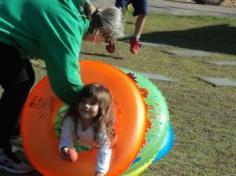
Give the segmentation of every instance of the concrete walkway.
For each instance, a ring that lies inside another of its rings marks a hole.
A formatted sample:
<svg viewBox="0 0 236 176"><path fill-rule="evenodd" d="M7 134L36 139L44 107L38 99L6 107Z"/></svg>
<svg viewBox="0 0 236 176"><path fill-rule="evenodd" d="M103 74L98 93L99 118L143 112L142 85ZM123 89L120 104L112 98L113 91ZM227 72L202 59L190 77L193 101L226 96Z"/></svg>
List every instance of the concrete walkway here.
<svg viewBox="0 0 236 176"><path fill-rule="evenodd" d="M166 13L176 15L200 15L219 16L223 16L232 17L236 18L236 8L225 7L213 5L203 5L197 4L189 0L170 1L168 0L148 0L148 8L149 12L160 13ZM92 3L99 7L100 6L114 5L115 4L115 0L91 0Z"/></svg>

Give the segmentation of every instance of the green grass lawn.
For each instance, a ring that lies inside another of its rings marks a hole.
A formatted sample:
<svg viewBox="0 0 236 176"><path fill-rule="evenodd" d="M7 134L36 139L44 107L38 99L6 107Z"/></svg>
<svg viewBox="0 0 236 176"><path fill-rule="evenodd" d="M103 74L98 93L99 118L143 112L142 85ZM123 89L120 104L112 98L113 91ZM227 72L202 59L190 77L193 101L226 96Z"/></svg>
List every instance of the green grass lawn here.
<svg viewBox="0 0 236 176"><path fill-rule="evenodd" d="M236 61L236 20L232 18L227 18L196 16L191 17L183 16L172 16L161 14L150 14L147 18L143 36L143 41L150 42L158 42L166 45L154 46L143 46L139 55L132 55L129 51L129 44L125 41L118 41L116 47L116 52L112 54L107 53L104 46L90 43L84 42L81 51L81 59L88 59L101 60L108 63L128 68L136 71L158 73L174 79L176 81L171 83L163 82L157 82L156 85L163 93L168 103L171 121L175 134L175 141L174 146L170 153L156 164L151 165L141 176L166 176L181 175L192 176L197 175L211 176L236 175L236 88L222 87L215 87L198 79L198 76L206 76L225 77L231 79L236 80L236 71L235 66L215 66L202 62L207 60L218 61ZM168 54L164 52L172 49L191 49L212 52L210 56L196 57L191 57L187 56L181 57ZM133 30L135 18L131 16L126 16L126 33L131 34ZM39 66L34 66L39 80L45 73ZM0 176L14 176L5 172L0 172ZM35 176L39 174L35 172L27 176Z"/></svg>
<svg viewBox="0 0 236 176"><path fill-rule="evenodd" d="M162 91L169 105L170 116L173 126L175 134L175 143L173 148L170 153L156 164L154 164L141 175L146 176L154 176L161 175L165 176L180 175L202 175L213 176L232 175L236 174L236 88L220 87L215 87L198 79L198 76L210 76L227 78L236 80L236 71L235 66L215 66L208 64L202 61L236 61L236 20L232 18L227 18L196 16L191 17L181 16L173 16L157 14L152 14L148 16L144 30L143 41L150 42L158 42L169 46L160 46L156 47L148 46L143 46L140 54L134 56L129 51L129 44L123 41L117 43L117 50L115 54L107 54L104 50L104 46L96 45L92 45L88 43L84 43L82 51L82 58L97 59L116 65L129 68L137 71L158 73L174 79L174 83L157 82L157 85ZM182 57L166 54L165 50L180 49L188 49L201 50L213 53L211 55L202 57L190 57L186 56ZM126 18L126 33L132 34L135 18L131 16Z"/></svg>

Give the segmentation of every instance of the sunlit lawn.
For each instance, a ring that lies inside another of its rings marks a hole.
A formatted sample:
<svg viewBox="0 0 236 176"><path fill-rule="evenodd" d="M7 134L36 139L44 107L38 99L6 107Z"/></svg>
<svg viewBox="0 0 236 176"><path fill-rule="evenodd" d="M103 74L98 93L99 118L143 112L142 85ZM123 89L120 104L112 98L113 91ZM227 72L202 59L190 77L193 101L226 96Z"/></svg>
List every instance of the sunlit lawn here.
<svg viewBox="0 0 236 176"><path fill-rule="evenodd" d="M236 175L236 88L224 87L215 87L198 79L198 76L206 76L225 77L236 81L236 71L235 66L216 66L208 64L202 61L210 60L215 61L236 61L236 20L232 18L224 18L197 16L192 17L180 16L171 16L158 14L152 14L148 16L144 30L143 41L148 42L157 42L166 45L152 46L143 46L139 55L132 55L129 51L129 45L126 40L117 42L115 54L106 53L104 45L97 45L84 42L81 51L81 59L90 59L101 60L108 63L128 68L136 71L156 73L164 75L176 81L171 83L163 82L157 82L158 89L161 89L168 102L171 121L175 134L175 143L173 148L170 153L156 164L151 165L142 175L145 176L154 176L161 175L165 176L180 175L200 175L213 176ZM178 48L200 50L212 52L210 56L197 57L168 55L165 51ZM126 33L131 34L133 30L135 19L131 16L126 16ZM39 66L35 66L38 80L45 74L45 70ZM0 176L14 176L5 172L0 172ZM27 176L35 176L39 174L35 172Z"/></svg>

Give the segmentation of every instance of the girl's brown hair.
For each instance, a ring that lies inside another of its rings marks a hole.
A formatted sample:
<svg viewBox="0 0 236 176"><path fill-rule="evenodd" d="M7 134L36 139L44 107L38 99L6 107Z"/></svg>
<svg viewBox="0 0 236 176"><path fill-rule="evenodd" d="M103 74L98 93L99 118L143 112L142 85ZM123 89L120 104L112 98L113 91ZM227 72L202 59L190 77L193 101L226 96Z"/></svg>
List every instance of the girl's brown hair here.
<svg viewBox="0 0 236 176"><path fill-rule="evenodd" d="M104 132L105 132L108 137L109 141L108 142L112 144L114 144L115 139L114 120L114 115L112 107L112 97L108 89L101 85L101 84L96 83L92 83L84 86L81 91L79 91L72 106L71 105L68 112L67 112L65 117L71 117L74 122L75 126L74 127L75 136L77 136L77 124L80 117L80 113L78 111L78 106L81 101L82 100L88 98L93 98L95 102L98 102L99 108L97 116L94 119L93 123L94 133L94 137L95 145L98 146L99 142L99 133Z"/></svg>

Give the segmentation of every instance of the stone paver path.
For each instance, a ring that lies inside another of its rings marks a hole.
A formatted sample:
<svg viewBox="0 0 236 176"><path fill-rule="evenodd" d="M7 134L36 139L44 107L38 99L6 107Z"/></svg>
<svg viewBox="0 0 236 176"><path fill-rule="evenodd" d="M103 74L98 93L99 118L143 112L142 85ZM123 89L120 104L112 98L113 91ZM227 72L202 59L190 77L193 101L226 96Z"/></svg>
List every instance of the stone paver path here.
<svg viewBox="0 0 236 176"><path fill-rule="evenodd" d="M203 61L205 62L213 65L224 66L236 66L236 61Z"/></svg>
<svg viewBox="0 0 236 176"><path fill-rule="evenodd" d="M177 56L185 56L196 57L200 57L209 56L213 53L197 50L189 50L180 49L176 50L170 50L166 51L164 50L161 52Z"/></svg>
<svg viewBox="0 0 236 176"><path fill-rule="evenodd" d="M163 75L159 74L151 73L141 72L141 74L145 76L147 78L151 80L158 81L172 82L175 81L171 78L169 78Z"/></svg>
<svg viewBox="0 0 236 176"><path fill-rule="evenodd" d="M217 86L217 87L221 86L232 87L236 87L236 81L234 80L233 80L226 78L212 77L200 76L199 78L202 80L207 82L213 85L213 86Z"/></svg>

